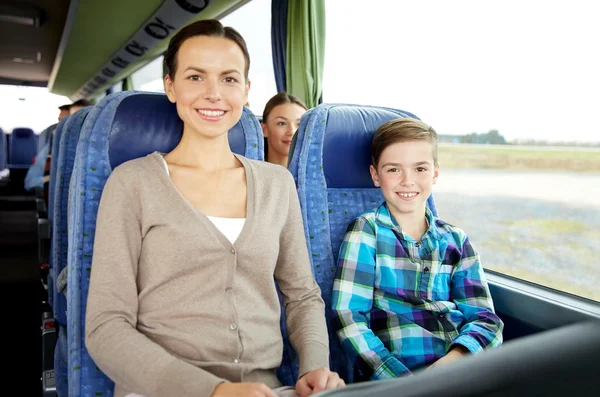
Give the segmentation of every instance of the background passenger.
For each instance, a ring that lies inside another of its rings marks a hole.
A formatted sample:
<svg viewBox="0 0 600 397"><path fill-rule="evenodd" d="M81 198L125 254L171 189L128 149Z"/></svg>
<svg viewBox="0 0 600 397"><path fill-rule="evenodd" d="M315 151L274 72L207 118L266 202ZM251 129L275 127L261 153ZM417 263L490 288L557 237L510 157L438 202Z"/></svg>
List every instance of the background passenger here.
<svg viewBox="0 0 600 397"><path fill-rule="evenodd" d="M58 117L58 121L59 121L66 117L70 115L69 110L69 109L71 105L70 104L66 104L59 107L60 112Z"/></svg>
<svg viewBox="0 0 600 397"><path fill-rule="evenodd" d="M274 164L279 164L287 168L290 147L292 140L294 134L298 128L301 116L307 111L307 107L297 96L284 92L280 92L271 98L267 103L264 110L263 115L262 127L265 138L265 160Z"/></svg>
<svg viewBox="0 0 600 397"><path fill-rule="evenodd" d="M85 99L81 99L77 101L70 105L69 110L69 115L72 115L82 108L89 106L93 106L94 104L93 102Z"/></svg>
<svg viewBox="0 0 600 397"><path fill-rule="evenodd" d="M495 313L493 303L479 258L464 231L435 217L425 204L439 175L437 150L438 136L434 129L420 121L407 118L389 121L378 128L373 140L371 174L375 186L380 187L385 200L380 206L361 215L349 225L340 250L337 271L333 288L332 306L336 330L345 350L354 360L363 374L373 380L397 377L423 367L442 364L502 343L503 323Z"/></svg>
<svg viewBox="0 0 600 397"><path fill-rule="evenodd" d="M303 396L344 385L338 374L329 371L328 338L320 290L313 277L306 246L298 198L291 173L265 162L250 160L231 152L227 133L240 119L250 86L248 75L250 61L245 41L236 31L214 20L203 20L184 27L171 39L164 58L165 90L183 122L183 135L177 147L166 155L156 152L116 167L106 183L99 207L86 318L86 345L95 362L115 383L115 397L138 393L151 397L228 396ZM300 377L295 388L282 387L275 374L282 358L279 301L274 279L278 282L284 297L290 338L300 360ZM282 193L272 196L272 189Z"/></svg>

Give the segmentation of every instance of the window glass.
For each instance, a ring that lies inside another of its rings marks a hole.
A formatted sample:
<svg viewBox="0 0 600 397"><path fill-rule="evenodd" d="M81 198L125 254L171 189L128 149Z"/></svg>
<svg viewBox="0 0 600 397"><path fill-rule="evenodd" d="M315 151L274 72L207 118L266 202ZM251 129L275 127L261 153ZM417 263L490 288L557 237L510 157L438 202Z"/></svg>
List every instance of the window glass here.
<svg viewBox="0 0 600 397"><path fill-rule="evenodd" d="M600 28L596 20L600 6L597 2L518 1L486 2L467 0L458 2L387 0L368 2L357 0L327 0L327 38L324 77L324 101L387 106L410 111L435 128L440 136L439 156L441 165L440 179L433 189L440 218L465 230L479 253L486 268L590 299L600 300L600 267L596 258L600 234L600 119L597 115L600 86L600 52L596 51Z"/></svg>
<svg viewBox="0 0 600 397"><path fill-rule="evenodd" d="M33 129L36 134L39 134L49 126L58 122L58 118L60 111L58 107L63 105L72 103L73 101L66 97L50 93L47 88L39 87L18 86L8 85L0 85L0 127L7 133L18 127L24 127Z"/></svg>
<svg viewBox="0 0 600 397"><path fill-rule="evenodd" d="M251 83L249 94L249 107L257 116L262 115L266 102L277 92L274 75L272 59L270 30L271 22L271 0L252 0L232 13L221 19L223 25L232 27L238 31L246 41L251 61L249 76Z"/></svg>
<svg viewBox="0 0 600 397"><path fill-rule="evenodd" d="M163 71L162 65L164 56L160 56L135 72L131 76L134 90L148 91L153 92L164 92L163 77L162 75Z"/></svg>

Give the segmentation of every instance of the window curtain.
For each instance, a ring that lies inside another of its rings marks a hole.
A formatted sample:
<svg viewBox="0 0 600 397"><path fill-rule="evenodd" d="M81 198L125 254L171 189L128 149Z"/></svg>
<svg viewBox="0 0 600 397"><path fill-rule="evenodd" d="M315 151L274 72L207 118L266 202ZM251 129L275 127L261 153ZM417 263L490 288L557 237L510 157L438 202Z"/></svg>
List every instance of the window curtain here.
<svg viewBox="0 0 600 397"><path fill-rule="evenodd" d="M271 31L272 53L274 73L276 83L277 91L280 92L286 91L287 87L286 80L286 59L287 37L287 26L288 4L288 0L272 0L271 7Z"/></svg>
<svg viewBox="0 0 600 397"><path fill-rule="evenodd" d="M287 92L294 94L303 99L309 108L315 107L322 101L322 81L324 65L326 27L325 8L325 2L321 0L288 0L287 23L286 74Z"/></svg>

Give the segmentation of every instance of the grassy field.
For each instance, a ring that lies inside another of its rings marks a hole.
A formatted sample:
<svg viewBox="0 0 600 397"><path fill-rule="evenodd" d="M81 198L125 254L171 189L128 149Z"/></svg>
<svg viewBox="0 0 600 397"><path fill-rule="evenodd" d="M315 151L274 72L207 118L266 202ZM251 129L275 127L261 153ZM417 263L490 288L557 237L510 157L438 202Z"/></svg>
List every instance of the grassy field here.
<svg viewBox="0 0 600 397"><path fill-rule="evenodd" d="M560 149L556 148L513 146L505 145L471 145L449 144L439 144L439 162L444 169L489 169L512 170L529 170L588 172L600 172L600 149L579 150L575 148Z"/></svg>

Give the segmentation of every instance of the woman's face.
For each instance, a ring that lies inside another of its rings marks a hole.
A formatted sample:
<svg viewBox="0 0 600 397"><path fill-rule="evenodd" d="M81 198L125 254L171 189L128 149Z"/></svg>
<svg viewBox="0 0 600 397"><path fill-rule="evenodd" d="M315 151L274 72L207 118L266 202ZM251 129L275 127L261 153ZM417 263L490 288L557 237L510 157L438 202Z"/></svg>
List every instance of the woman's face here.
<svg viewBox="0 0 600 397"><path fill-rule="evenodd" d="M269 151L274 151L283 156L288 156L291 143L293 136L299 125L301 116L307 111L302 106L292 103L286 103L274 107L269 114L266 123L262 123L263 135L267 138L269 146Z"/></svg>
<svg viewBox="0 0 600 397"><path fill-rule="evenodd" d="M170 76L165 76L165 90L171 102L176 103L178 113L184 124L184 131L188 130L208 138L215 138L224 134L239 121L244 105L247 101L250 82L245 80L245 60L242 50L234 41L225 38L206 36L196 36L183 42L177 54L177 67L174 78Z"/></svg>

